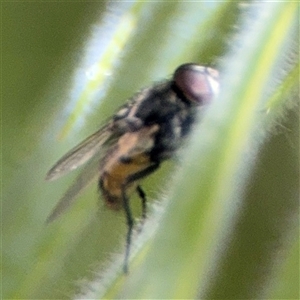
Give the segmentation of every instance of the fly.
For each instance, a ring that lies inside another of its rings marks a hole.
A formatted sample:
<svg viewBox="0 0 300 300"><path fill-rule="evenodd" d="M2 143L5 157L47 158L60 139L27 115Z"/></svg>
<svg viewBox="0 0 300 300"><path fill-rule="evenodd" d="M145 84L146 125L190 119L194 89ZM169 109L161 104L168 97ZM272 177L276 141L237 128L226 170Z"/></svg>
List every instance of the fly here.
<svg viewBox="0 0 300 300"><path fill-rule="evenodd" d="M142 90L136 94L123 105L118 110L105 125L66 154L53 166L47 174L46 179L50 181L58 178L68 173L89 161L86 167L60 200L48 218L49 223L62 214L73 202L83 188L97 176L99 189L107 206L114 210L124 209L128 228L126 242L126 247L124 267L124 273L128 272L128 262L134 221L129 204L129 197L135 190L141 199L142 207L142 217L146 218L146 195L140 184L141 180L158 169L163 161L172 157L189 133L199 114L211 101L218 92L219 86L218 70L191 63L180 65L176 70L171 79L163 81Z"/></svg>

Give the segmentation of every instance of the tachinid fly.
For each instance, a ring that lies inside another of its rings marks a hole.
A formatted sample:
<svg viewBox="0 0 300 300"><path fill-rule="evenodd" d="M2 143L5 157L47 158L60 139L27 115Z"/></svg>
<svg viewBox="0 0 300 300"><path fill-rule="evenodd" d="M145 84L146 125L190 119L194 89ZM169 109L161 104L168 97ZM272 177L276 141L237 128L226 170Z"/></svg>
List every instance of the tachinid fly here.
<svg viewBox="0 0 300 300"><path fill-rule="evenodd" d="M67 173L90 161L74 183L60 200L48 218L49 223L63 213L75 199L83 188L98 174L99 180L99 189L108 207L115 210L124 209L128 227L124 268L124 272L128 272L128 262L132 231L134 223L129 203L129 197L132 192L136 191L141 199L142 205L142 217L146 217L146 195L139 184L140 180L157 170L163 161L170 158L183 142L185 138L189 133L199 113L214 97L219 91L218 71L211 68L190 63L179 66L175 71L172 78L143 89L126 102L111 118L105 125L61 158L51 169L47 175L46 180L54 180Z"/></svg>

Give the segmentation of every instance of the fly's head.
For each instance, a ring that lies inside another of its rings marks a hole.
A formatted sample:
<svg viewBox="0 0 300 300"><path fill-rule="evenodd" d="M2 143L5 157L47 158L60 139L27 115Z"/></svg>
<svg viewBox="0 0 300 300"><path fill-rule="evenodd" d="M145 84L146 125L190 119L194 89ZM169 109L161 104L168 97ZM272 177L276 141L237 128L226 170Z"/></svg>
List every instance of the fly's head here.
<svg viewBox="0 0 300 300"><path fill-rule="evenodd" d="M189 101L194 104L198 106L209 104L214 97L218 95L219 89L219 74L217 70L210 68L191 63L190 63L179 66L174 73L173 77L173 81L176 87L185 97Z"/></svg>

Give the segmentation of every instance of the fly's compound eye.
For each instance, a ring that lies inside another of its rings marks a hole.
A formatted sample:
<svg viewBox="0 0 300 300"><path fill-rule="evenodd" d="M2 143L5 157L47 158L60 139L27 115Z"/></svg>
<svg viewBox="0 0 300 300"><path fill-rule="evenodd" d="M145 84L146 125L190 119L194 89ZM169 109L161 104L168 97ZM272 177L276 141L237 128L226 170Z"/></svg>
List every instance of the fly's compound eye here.
<svg viewBox="0 0 300 300"><path fill-rule="evenodd" d="M218 94L219 90L219 74L217 70L207 67L202 66L195 64L185 64L178 67L175 72L173 78L175 84L179 90L183 93L186 98L192 102L196 103L198 105L202 105L208 103Z"/></svg>

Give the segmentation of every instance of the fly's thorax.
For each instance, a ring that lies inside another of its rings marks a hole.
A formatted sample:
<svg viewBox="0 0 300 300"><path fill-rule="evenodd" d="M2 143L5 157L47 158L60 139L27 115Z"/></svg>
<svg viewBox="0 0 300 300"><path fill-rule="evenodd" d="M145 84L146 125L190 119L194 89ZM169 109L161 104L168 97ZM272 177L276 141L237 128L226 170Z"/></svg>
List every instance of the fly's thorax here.
<svg viewBox="0 0 300 300"><path fill-rule="evenodd" d="M151 154L151 159L158 161L170 158L175 152L184 142L185 137L189 134L195 122L200 117L200 112L204 110L207 106L218 93L219 85L218 76L218 72L214 69L193 64L186 64L178 67L174 74L172 79L163 91L163 88L157 95L158 100L157 107L160 107L156 114L152 113L160 126L159 132L156 136L156 142Z"/></svg>

